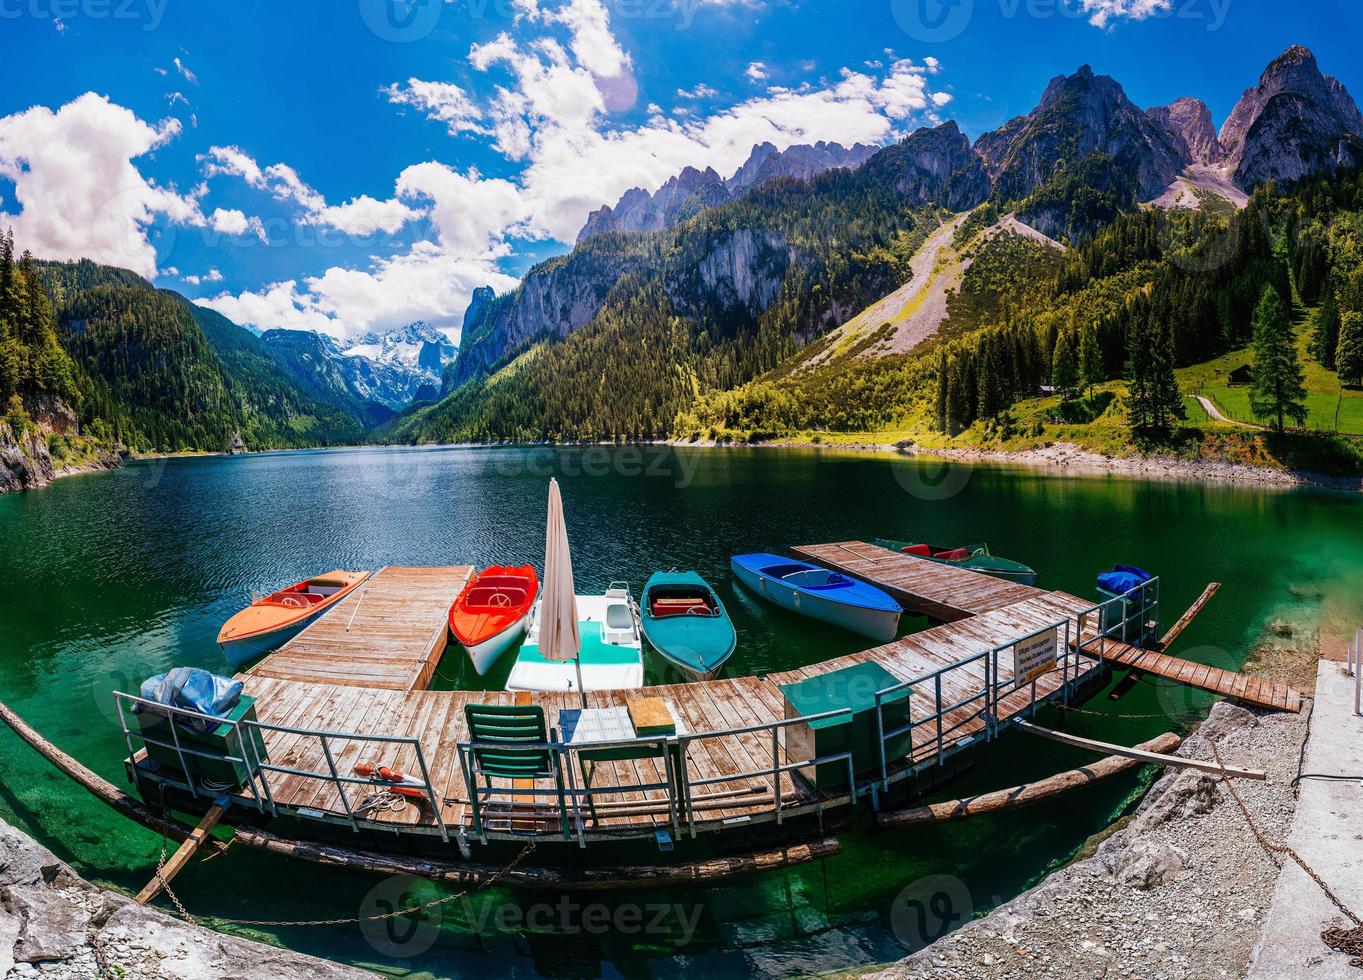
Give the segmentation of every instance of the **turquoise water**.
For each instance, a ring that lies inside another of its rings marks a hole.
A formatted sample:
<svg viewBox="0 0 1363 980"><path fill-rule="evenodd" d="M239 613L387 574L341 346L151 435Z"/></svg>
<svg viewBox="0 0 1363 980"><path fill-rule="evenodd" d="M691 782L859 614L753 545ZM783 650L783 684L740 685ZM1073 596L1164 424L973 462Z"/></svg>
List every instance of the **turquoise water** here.
<svg viewBox="0 0 1363 980"><path fill-rule="evenodd" d="M1274 619L1351 629L1363 616L1363 499L1343 494L1060 476L994 467L953 467L944 474L908 461L793 450L626 449L360 450L148 462L105 474L65 479L42 491L0 497L0 697L59 745L110 779L121 781L122 744L108 694L179 663L225 669L213 640L220 623L256 592L334 567L377 568L384 564L516 564L541 560L546 479L555 474L562 484L580 592L599 591L624 578L638 591L655 568L694 568L716 585L740 632L728 674L774 671L846 654L866 645L858 638L761 604L731 585L728 556L804 543L883 536L939 542L981 541L1038 569L1041 584L1089 597L1095 573L1117 562L1140 564L1162 575L1165 621L1171 623L1211 579L1226 587L1183 637L1180 654L1233 667ZM631 896L546 896L498 890L386 930L353 927L238 929L291 947L403 976L673 976L683 972L804 974L889 960L965 916L1009 898L1064 861L1127 807L1142 784L1133 776L1012 816L890 834L861 825L842 835L844 853L825 863L705 890L676 889ZM161 841L92 801L5 731L0 733L0 812L95 880L134 890L151 878ZM412 897L428 901L450 893L430 883L397 883L277 859L242 849L184 872L176 889L196 915L289 920L351 916ZM1147 680L1118 702L1098 697L1068 723L1072 731L1130 743L1194 719L1207 703L1202 696ZM948 796L1006 786L1092 758L1015 734L1000 740ZM454 655L443 664L441 685L472 685L472 672ZM919 914L905 888L917 881L926 903ZM676 679L649 655L650 680Z"/></svg>

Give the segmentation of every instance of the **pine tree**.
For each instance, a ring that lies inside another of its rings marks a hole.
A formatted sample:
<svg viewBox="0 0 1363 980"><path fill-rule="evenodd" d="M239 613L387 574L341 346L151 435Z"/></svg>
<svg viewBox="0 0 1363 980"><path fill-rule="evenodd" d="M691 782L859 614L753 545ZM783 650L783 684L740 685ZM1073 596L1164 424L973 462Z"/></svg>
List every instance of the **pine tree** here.
<svg viewBox="0 0 1363 980"><path fill-rule="evenodd" d="M1356 387L1363 385L1363 313L1351 311L1341 317L1341 323L1336 362L1341 383Z"/></svg>
<svg viewBox="0 0 1363 980"><path fill-rule="evenodd" d="M1287 308L1278 292L1271 286L1266 286L1254 315L1253 366L1253 385L1250 395L1251 408L1255 415L1272 418L1278 431L1284 430L1286 416L1302 424L1306 415L1304 378L1297 354L1296 339Z"/></svg>
<svg viewBox="0 0 1363 980"><path fill-rule="evenodd" d="M1068 332L1061 332L1058 337L1052 359L1052 384L1064 400L1070 400L1079 384L1079 360L1070 339Z"/></svg>
<svg viewBox="0 0 1363 980"><path fill-rule="evenodd" d="M1175 357L1172 327L1167 320L1151 330L1154 343L1149 374L1151 423L1152 430L1161 434L1167 434L1172 430L1175 420L1184 416L1183 401L1175 373Z"/></svg>
<svg viewBox="0 0 1363 980"><path fill-rule="evenodd" d="M1102 355L1099 345L1096 328L1091 324L1085 327L1080 335L1079 356L1079 364L1080 382L1086 391L1087 397L1092 398L1093 388L1105 380L1105 374Z"/></svg>
<svg viewBox="0 0 1363 980"><path fill-rule="evenodd" d="M1340 328L1340 313L1332 294L1327 293L1315 315L1314 328L1310 345L1310 353L1313 359L1328 370L1334 370L1336 366L1336 354L1339 342Z"/></svg>

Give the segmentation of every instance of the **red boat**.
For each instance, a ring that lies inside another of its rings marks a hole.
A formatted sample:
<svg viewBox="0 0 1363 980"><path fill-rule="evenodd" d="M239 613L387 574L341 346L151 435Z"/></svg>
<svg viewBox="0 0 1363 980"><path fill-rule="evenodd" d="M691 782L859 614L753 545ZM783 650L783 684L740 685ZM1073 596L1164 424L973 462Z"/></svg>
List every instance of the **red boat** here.
<svg viewBox="0 0 1363 980"><path fill-rule="evenodd" d="M483 676L491 665L523 635L538 593L539 583L534 567L528 565L516 567L492 566L473 576L450 609L449 622L451 632L465 648L478 674Z"/></svg>

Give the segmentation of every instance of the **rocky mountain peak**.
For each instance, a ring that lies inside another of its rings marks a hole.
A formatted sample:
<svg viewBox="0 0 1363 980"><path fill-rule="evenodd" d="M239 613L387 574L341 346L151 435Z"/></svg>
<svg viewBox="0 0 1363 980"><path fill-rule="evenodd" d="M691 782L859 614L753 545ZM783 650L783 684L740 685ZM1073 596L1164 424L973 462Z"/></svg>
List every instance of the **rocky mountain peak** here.
<svg viewBox="0 0 1363 980"><path fill-rule="evenodd" d="M1125 191L1147 201L1160 195L1185 167L1184 149L1174 135L1131 102L1121 85L1110 76L1098 75L1086 64L1071 75L1053 78L1035 110L1006 124L1001 129L981 136L975 146L995 183L996 195L1006 201L1021 201L1047 186L1063 172L1072 172L1084 159L1097 156L1109 159Z"/></svg>
<svg viewBox="0 0 1363 980"><path fill-rule="evenodd" d="M1194 98L1181 98L1168 105L1151 108L1147 111L1149 116L1173 135L1186 152L1186 162L1190 164L1214 165L1224 160L1225 154L1212 120L1210 110L1202 100Z"/></svg>
<svg viewBox="0 0 1363 980"><path fill-rule="evenodd" d="M1246 190L1270 180L1290 181L1337 166L1351 165L1363 159L1363 116L1343 83L1322 73L1311 50L1296 44L1268 65L1257 86L1246 90L1220 131L1220 141L1226 152L1227 166L1236 184Z"/></svg>

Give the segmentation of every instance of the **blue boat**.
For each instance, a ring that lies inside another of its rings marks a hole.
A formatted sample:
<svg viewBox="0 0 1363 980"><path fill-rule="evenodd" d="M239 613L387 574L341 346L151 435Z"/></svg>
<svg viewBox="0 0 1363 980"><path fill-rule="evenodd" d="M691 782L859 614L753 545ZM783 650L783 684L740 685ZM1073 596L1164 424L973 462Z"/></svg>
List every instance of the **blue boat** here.
<svg viewBox="0 0 1363 980"><path fill-rule="evenodd" d="M810 564L770 554L759 553L736 556L731 559L731 570L743 584L781 607L861 634L881 643L892 641L897 634L902 609L896 601L882 590L839 573Z"/></svg>
<svg viewBox="0 0 1363 980"><path fill-rule="evenodd" d="M736 631L720 599L704 578L694 571L680 572L653 573L645 587L641 614L643 634L660 655L694 680L712 679L736 649L737 641Z"/></svg>

